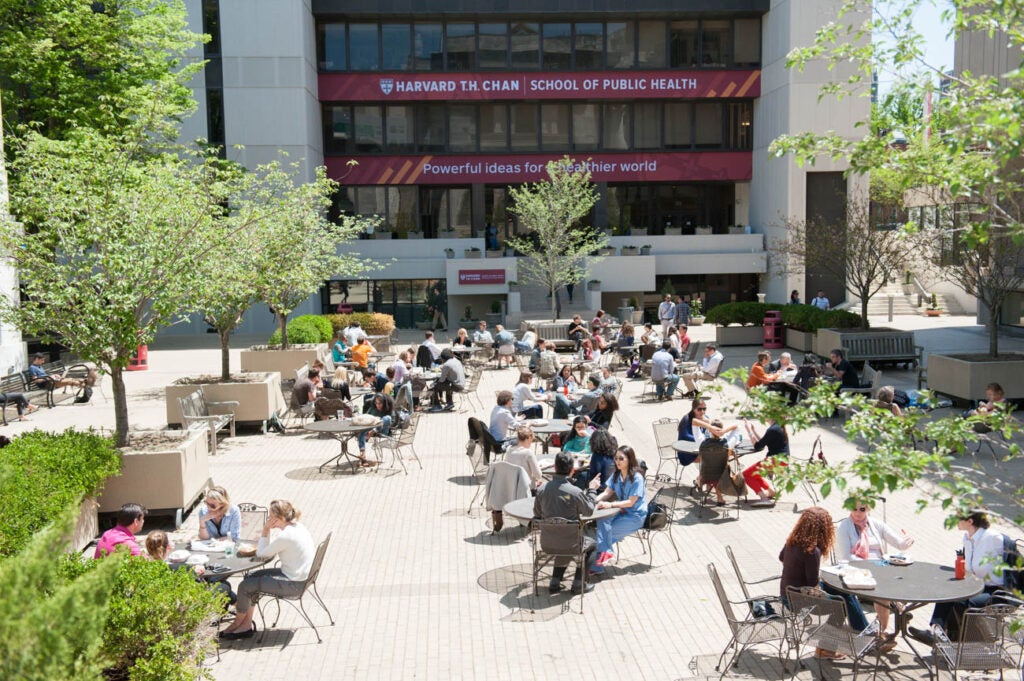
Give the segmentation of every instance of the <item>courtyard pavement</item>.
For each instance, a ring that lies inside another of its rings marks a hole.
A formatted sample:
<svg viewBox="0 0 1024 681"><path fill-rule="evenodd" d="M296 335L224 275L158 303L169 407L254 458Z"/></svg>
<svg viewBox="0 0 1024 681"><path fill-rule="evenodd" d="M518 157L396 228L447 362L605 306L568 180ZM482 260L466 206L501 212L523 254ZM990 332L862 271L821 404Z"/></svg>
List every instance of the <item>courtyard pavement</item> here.
<svg viewBox="0 0 1024 681"><path fill-rule="evenodd" d="M585 614L579 614L580 598L533 596L530 581L531 550L524 531L510 522L499 536L490 533L489 514L478 505L466 513L475 491L465 450L467 416L488 417L496 390L513 386L515 371L487 370L479 387L486 409L480 413L424 414L415 443L424 469L410 461L408 474L390 468L354 474L347 468L317 472L317 464L337 453L337 443L300 433L280 435L245 432L224 441L210 463L212 478L230 491L233 500L266 504L277 497L293 501L316 540L334 532L318 586L336 621L333 627L315 603L307 608L321 628L322 645L297 614L285 606L278 628L269 631L261 644L254 639L226 644L210 670L218 681L253 679L544 679L562 677L662 680L706 678L730 635L705 567L714 562L733 596L739 594L724 551L730 544L751 579L779 574L778 552L808 498L802 491L785 497L773 508L745 508L739 518L716 509L699 518L694 501L680 495L673 532L682 558L677 561L667 535L654 538L653 565L637 540L623 541L620 556L585 599ZM213 336L200 339L170 339L150 346L150 370L126 375L133 428L160 428L166 424L162 387L180 376L218 372L219 356ZM874 513L915 537L914 559L952 564L960 533L943 529L943 512L933 507L915 513L916 492L891 495ZM626 381L620 424L613 423L612 433L649 462L656 462L651 422L662 417L682 417L688 402L638 403L643 383ZM988 339L969 317L898 317L890 326L914 330L927 351L984 350ZM113 427L113 409L107 384L88 405L63 404L3 429L8 436L30 428ZM857 447L843 439L834 423L793 435L793 453L804 457L819 434L830 461L857 457ZM780 678L769 648L746 653L730 678ZM1024 477L1020 463L996 463L992 457L978 457L985 475L1016 491ZM852 664L811 662L798 678L849 678ZM926 678L902 641L889 661L912 678ZM995 489L991 503L1011 516L1019 512L1019 495ZM730 367L750 366L758 347L725 348ZM885 380L905 389L916 389L916 371L895 371ZM190 514L180 532L182 538L196 533L196 514ZM1003 350L1024 350L1024 339L1002 338ZM841 501L833 496L822 503L839 520ZM695 340L711 340L713 327L692 328ZM1002 520L999 527L1021 537L1021 530ZM405 344L420 337L415 331L398 334ZM728 418L716 397L711 414ZM696 474L692 466L682 474L687 486ZM929 608L923 609L914 624L927 621ZM262 339L238 338L237 348ZM733 385L725 395L738 398L741 390ZM238 368L238 348L232 349L232 366ZM970 467L976 460L966 456L959 464Z"/></svg>

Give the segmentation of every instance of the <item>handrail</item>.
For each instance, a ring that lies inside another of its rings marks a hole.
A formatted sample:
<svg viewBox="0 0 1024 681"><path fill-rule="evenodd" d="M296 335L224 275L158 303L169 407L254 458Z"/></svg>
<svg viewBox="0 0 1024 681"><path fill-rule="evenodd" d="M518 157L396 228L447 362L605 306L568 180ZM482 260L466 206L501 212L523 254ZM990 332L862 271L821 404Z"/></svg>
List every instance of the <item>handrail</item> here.
<svg viewBox="0 0 1024 681"><path fill-rule="evenodd" d="M931 302L932 294L926 290L916 275L911 275L911 283L916 290L917 296L917 301L916 306L919 307L922 305L924 298Z"/></svg>

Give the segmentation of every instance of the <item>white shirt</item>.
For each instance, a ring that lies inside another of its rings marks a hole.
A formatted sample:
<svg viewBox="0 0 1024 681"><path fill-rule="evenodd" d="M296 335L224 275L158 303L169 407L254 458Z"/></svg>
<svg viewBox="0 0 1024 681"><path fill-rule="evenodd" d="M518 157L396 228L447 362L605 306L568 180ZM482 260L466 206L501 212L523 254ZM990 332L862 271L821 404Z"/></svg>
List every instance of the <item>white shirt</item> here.
<svg viewBox="0 0 1024 681"><path fill-rule="evenodd" d="M664 301L659 306L658 316L661 321L673 321L675 316L675 306L672 302Z"/></svg>
<svg viewBox="0 0 1024 681"><path fill-rule="evenodd" d="M473 338L474 342L483 343L494 343L493 338L489 331L480 331L479 329L473 332Z"/></svg>
<svg viewBox="0 0 1024 681"><path fill-rule="evenodd" d="M502 442L510 437L510 431L518 425L519 421L508 408L498 405L496 405L492 411L488 430L491 434L498 442Z"/></svg>
<svg viewBox="0 0 1024 681"><path fill-rule="evenodd" d="M271 531L271 537L260 537L256 552L257 556L265 558L275 556L279 556L281 570L288 579L294 581L301 581L307 579L315 557L316 547L310 533L301 523L296 522L288 525L279 531Z"/></svg>
<svg viewBox="0 0 1024 681"><path fill-rule="evenodd" d="M538 486L543 480L542 473L535 455L532 450L516 446L510 450L505 455L505 461L512 464L519 466L525 470L534 487Z"/></svg>
<svg viewBox="0 0 1024 681"><path fill-rule="evenodd" d="M393 364L394 372L394 383L397 385L405 382L407 375L407 369L404 361L397 357Z"/></svg>
<svg viewBox="0 0 1024 681"><path fill-rule="evenodd" d="M536 343L536 334L532 331L526 331L523 336L520 342L527 345L528 347L533 348Z"/></svg>
<svg viewBox="0 0 1024 681"><path fill-rule="evenodd" d="M975 532L972 539L965 531L963 539L966 571L983 579L986 585L1002 587L1004 583L1002 575L994 575L995 568L1002 564L1003 552L1003 535L992 529L979 528Z"/></svg>
<svg viewBox="0 0 1024 681"><path fill-rule="evenodd" d="M530 385L526 383L520 383L513 387L512 393L513 397L511 407L512 413L517 414L523 411L526 407L526 400L538 401L532 392Z"/></svg>
<svg viewBox="0 0 1024 681"><path fill-rule="evenodd" d="M347 327L343 332L346 340L346 344L350 347L356 346L362 338L367 338L367 335L361 327Z"/></svg>
<svg viewBox="0 0 1024 681"><path fill-rule="evenodd" d="M427 347L430 351L433 359L436 363L441 354L441 350L440 347L438 347L433 338L429 338L424 341L423 345Z"/></svg>
<svg viewBox="0 0 1024 681"><path fill-rule="evenodd" d="M819 309L826 310L830 309L830 300L826 297L822 296L820 297L816 297L812 299L811 304L812 305L819 308Z"/></svg>
<svg viewBox="0 0 1024 681"><path fill-rule="evenodd" d="M723 361L724 357L717 349L712 355L704 357L702 361L702 369L706 374L715 375L721 362Z"/></svg>

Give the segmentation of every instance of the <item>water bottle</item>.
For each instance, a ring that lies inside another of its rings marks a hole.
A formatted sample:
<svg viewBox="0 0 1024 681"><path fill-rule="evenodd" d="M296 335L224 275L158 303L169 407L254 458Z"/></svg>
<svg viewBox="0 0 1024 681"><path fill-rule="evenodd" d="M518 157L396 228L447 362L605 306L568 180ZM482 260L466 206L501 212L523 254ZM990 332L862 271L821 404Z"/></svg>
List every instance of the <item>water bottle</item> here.
<svg viewBox="0 0 1024 681"><path fill-rule="evenodd" d="M233 543L230 543L225 546L225 548L224 552L226 557L229 558L232 556L234 547Z"/></svg>
<svg viewBox="0 0 1024 681"><path fill-rule="evenodd" d="M568 382L565 382L563 386L564 396L568 397L569 393L569 389Z"/></svg>
<svg viewBox="0 0 1024 681"><path fill-rule="evenodd" d="M538 394L540 395L544 395L544 391L545 392L543 387L538 387Z"/></svg>
<svg viewBox="0 0 1024 681"><path fill-rule="evenodd" d="M965 579L966 573L965 557L963 551L958 550L956 554L955 565L955 580L961 580Z"/></svg>

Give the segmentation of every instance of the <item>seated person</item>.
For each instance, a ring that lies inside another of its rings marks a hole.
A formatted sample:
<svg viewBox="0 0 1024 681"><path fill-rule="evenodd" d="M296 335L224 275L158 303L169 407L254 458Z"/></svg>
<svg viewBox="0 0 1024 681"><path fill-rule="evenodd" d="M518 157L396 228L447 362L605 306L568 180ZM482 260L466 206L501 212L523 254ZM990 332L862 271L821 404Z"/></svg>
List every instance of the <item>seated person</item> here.
<svg viewBox="0 0 1024 681"><path fill-rule="evenodd" d="M841 349L833 349L830 353L830 363L826 364L824 371L838 380L842 388L851 388L855 389L861 387L860 379L851 363L845 357L845 352Z"/></svg>
<svg viewBox="0 0 1024 681"><path fill-rule="evenodd" d="M371 353L375 352L375 349L364 335L354 347L352 347L350 353L354 362L361 368L368 368L370 365L369 357Z"/></svg>
<svg viewBox="0 0 1024 681"><path fill-rule="evenodd" d="M778 360L770 362L766 370L769 373L774 373L778 374L778 380L793 382L798 372L798 368L792 360L791 353L787 352L782 352Z"/></svg>
<svg viewBox="0 0 1024 681"><path fill-rule="evenodd" d="M503 390L498 392L496 400L497 404L492 410L490 417L488 430L498 443L510 444L512 440L512 435L520 425L520 421L511 411L512 399L512 391Z"/></svg>
<svg viewBox="0 0 1024 681"><path fill-rule="evenodd" d="M462 363L456 359L450 349L443 349L440 359L444 361L440 368L440 374L432 389L432 403L431 412L450 411L454 410L453 392L463 392L465 388L466 376ZM446 402L443 407L440 402L443 395Z"/></svg>
<svg viewBox="0 0 1024 681"><path fill-rule="evenodd" d="M198 537L203 540L210 539L229 538L236 542L240 540L241 524L241 513L238 506L231 504L229 496L225 488L220 486L213 486L207 490L204 501L200 506L198 515L199 523Z"/></svg>
<svg viewBox="0 0 1024 681"><path fill-rule="evenodd" d="M44 353L36 353L33 357L29 370L32 383L40 388L59 388L68 387L81 388L87 384L87 380L66 377L66 372L59 374L49 374L44 370L42 365L46 363L47 357ZM92 381L91 385L95 383L93 376L98 376L94 370L89 370L89 377Z"/></svg>
<svg viewBox="0 0 1024 681"><path fill-rule="evenodd" d="M517 383L512 391L512 399L511 410L513 414L529 419L537 419L542 418L543 414L542 398L533 394L531 387L533 377L530 372L521 372ZM527 401L536 403L528 406Z"/></svg>
<svg viewBox="0 0 1024 681"><path fill-rule="evenodd" d="M552 388L555 392L564 394L569 393L573 393L577 390L577 385L572 373L572 367L569 365L564 365L560 367L559 372L554 378L552 382Z"/></svg>
<svg viewBox="0 0 1024 681"><path fill-rule="evenodd" d="M348 371L345 367L341 366L336 367L332 376L327 376L325 372L325 365L319 360L314 360L309 368L318 370L321 380L321 386L341 393L341 397L345 399L351 399L350 389L347 381L348 377Z"/></svg>
<svg viewBox="0 0 1024 681"><path fill-rule="evenodd" d="M349 348L353 348L358 344L360 340L367 338L367 335L358 321L352 321L349 326L343 329L342 333Z"/></svg>
<svg viewBox="0 0 1024 681"><path fill-rule="evenodd" d="M465 328L459 328L457 332L457 337L452 341L452 345L455 346L472 347L473 340L469 337Z"/></svg>
<svg viewBox="0 0 1024 681"><path fill-rule="evenodd" d="M599 309L596 313L594 318L591 320L590 325L592 329L597 328L603 331L603 329L607 328L611 323L606 316L606 312L602 309Z"/></svg>
<svg viewBox="0 0 1024 681"><path fill-rule="evenodd" d="M770 361L770 353L766 351L758 351L756 360L752 367L746 382L747 391L756 387L765 386L779 378L777 374L770 374L765 371Z"/></svg>
<svg viewBox="0 0 1024 681"><path fill-rule="evenodd" d="M393 380L396 386L404 384L408 380L409 360L409 356L406 351L402 351L398 355L392 365L395 371Z"/></svg>
<svg viewBox="0 0 1024 681"><path fill-rule="evenodd" d="M122 506L117 515L115 527L103 533L98 543L93 557L98 559L114 552L120 546L125 546L132 556L143 555L143 550L137 541L135 535L141 532L147 512L146 508L140 504L134 503L127 503Z"/></svg>
<svg viewBox="0 0 1024 681"><path fill-rule="evenodd" d="M332 347L332 359L335 364L339 364L345 361L349 351L347 344L346 346L343 332L339 332Z"/></svg>
<svg viewBox="0 0 1024 681"><path fill-rule="evenodd" d="M310 368L305 377L297 379L293 385L291 403L292 407L298 410L301 415L306 416L313 414L319 386L320 382L319 371L316 369Z"/></svg>
<svg viewBox="0 0 1024 681"><path fill-rule="evenodd" d="M687 388L687 392L686 397L696 397L697 393L695 380L712 380L717 377L721 363L725 357L717 350L717 346L710 342L705 348L705 355L699 366L695 369L683 375L682 379Z"/></svg>
<svg viewBox="0 0 1024 681"><path fill-rule="evenodd" d="M635 352L634 343L635 345L634 328L632 324L628 322L623 322L616 340L616 349L621 358L627 360L631 358Z"/></svg>
<svg viewBox="0 0 1024 681"><path fill-rule="evenodd" d="M478 322L478 328L473 334L473 339L474 343L493 345L494 340L491 334L487 329L487 322L483 320Z"/></svg>
<svg viewBox="0 0 1024 681"><path fill-rule="evenodd" d="M364 405L363 413L381 419L381 425L372 430L359 433L358 438L359 457L361 466L373 466L380 462L368 460L365 454L367 439L379 435L389 435L394 418L394 402L392 397L379 391Z"/></svg>
<svg viewBox="0 0 1024 681"><path fill-rule="evenodd" d="M558 419L568 418L569 414L585 414L594 410L597 406L598 398L605 393L600 388L600 379L592 375L588 381L588 391L578 395L575 400L568 398L562 392L556 391L554 397L553 418Z"/></svg>
<svg viewBox="0 0 1024 681"><path fill-rule="evenodd" d="M688 327L684 325L677 326L677 331L679 335L680 351L684 353L687 352L691 343L691 339L688 335Z"/></svg>
<svg viewBox="0 0 1024 681"><path fill-rule="evenodd" d="M543 350L538 357L537 368L538 375L543 379L552 379L559 373L560 367L557 356L555 343L547 342Z"/></svg>
<svg viewBox="0 0 1024 681"><path fill-rule="evenodd" d="M576 483L580 488L585 489L593 485L594 481L598 482L597 491L602 493L615 470L614 458L618 445L616 438L607 431L602 429L591 433L589 441L590 463L587 469L578 473L576 477Z"/></svg>
<svg viewBox="0 0 1024 681"><path fill-rule="evenodd" d="M669 343L669 352L672 356L674 360L679 360L682 356L682 352L680 340L678 332L675 326L669 326L667 335L664 340Z"/></svg>
<svg viewBox="0 0 1024 681"><path fill-rule="evenodd" d="M540 359L541 354L545 351L546 343L544 340L538 337L536 345L530 354L530 358L528 363L528 367L531 372L537 373L539 369Z"/></svg>
<svg viewBox="0 0 1024 681"><path fill-rule="evenodd" d="M776 456L783 457L778 463L785 466L785 461L790 455L788 436L783 425L770 419L766 420L769 425L763 435L759 435L749 421L743 420L755 453L767 448L766 458L746 468L742 473L747 486L759 496L759 500L752 505L771 505L775 496L775 492L759 472L766 462L773 461Z"/></svg>
<svg viewBox="0 0 1024 681"><path fill-rule="evenodd" d="M9 393L0 393L0 400L6 400L7 404L15 403L19 421L26 421L26 414L31 414L39 409L39 406L30 404L24 394L19 392L11 392Z"/></svg>
<svg viewBox="0 0 1024 681"><path fill-rule="evenodd" d="M568 339L574 342L574 347L577 351L580 349L582 342L587 335L587 330L579 314L575 314L568 326L567 335Z"/></svg>
<svg viewBox="0 0 1024 681"><path fill-rule="evenodd" d="M876 398L875 407L887 411L895 416L902 416L902 409L894 402L895 388L890 385L879 388Z"/></svg>
<svg viewBox="0 0 1024 681"><path fill-rule="evenodd" d="M589 419L585 416L577 416L573 419L572 428L569 432L562 434L561 451L577 454L589 454L591 434L589 427Z"/></svg>
<svg viewBox="0 0 1024 681"><path fill-rule="evenodd" d="M660 346L661 342L661 338L658 332L651 323L645 323L641 337L641 342L647 345L653 345Z"/></svg>
<svg viewBox="0 0 1024 681"><path fill-rule="evenodd" d="M529 326L523 335L521 339L515 342L516 351L521 354L527 354L532 353L537 342L537 335L534 326Z"/></svg>
<svg viewBox="0 0 1024 681"><path fill-rule="evenodd" d="M422 346L427 347L430 351L433 362L436 363L440 357L441 349L436 343L434 337L434 333L431 329L425 332L425 337Z"/></svg>
<svg viewBox="0 0 1024 681"><path fill-rule="evenodd" d="M537 494L534 504L534 516L540 519L563 518L573 520L593 513L594 505L583 491L569 481L573 466L572 456L560 451L555 457L553 479L542 485ZM561 583L570 559L559 558L555 560L549 587L550 593L556 593L562 589ZM584 589L583 566L577 565L572 585L573 593L582 593ZM584 562L589 564L592 547L584 546ZM593 586L587 583L586 591L591 591Z"/></svg>
<svg viewBox="0 0 1024 681"><path fill-rule="evenodd" d="M150 560L166 562L171 570L186 569L191 569L198 581L202 581L206 571L205 567L201 565L190 565L186 562L180 562L172 563L168 561L173 548L167 534L161 530L155 530L148 533L145 540L146 552ZM236 595L232 590L229 582L225 579L219 579L206 582L210 588L222 594L227 600L225 607L236 603Z"/></svg>
<svg viewBox="0 0 1024 681"><path fill-rule="evenodd" d="M723 438L737 428L735 424L727 428L716 427L706 414L707 410L707 402L699 397L693 399L690 411L680 420L677 433L678 440L691 441L700 444L709 437L716 437ZM676 455L680 465L685 466L699 459L699 454L692 454L680 452Z"/></svg>
<svg viewBox="0 0 1024 681"><path fill-rule="evenodd" d="M608 350L608 343L604 338L602 331L603 331L602 327L594 325L591 329L591 334L589 338L592 347L594 351L602 354Z"/></svg>
<svg viewBox="0 0 1024 681"><path fill-rule="evenodd" d="M618 382L609 366L604 366L601 370L600 388L606 392L613 393L617 393L619 387Z"/></svg>
<svg viewBox="0 0 1024 681"><path fill-rule="evenodd" d="M675 360L670 352L671 346L670 341L663 341L660 349L651 356L651 378L654 383L657 400L671 400L677 388L680 378L675 371Z"/></svg>
<svg viewBox="0 0 1024 681"><path fill-rule="evenodd" d="M592 570L596 573L604 572L603 566L614 557L614 545L623 538L637 531L643 526L647 513L646 485L633 449L628 446L620 446L614 456L615 471L608 483L607 487L596 499L598 509L609 508L619 508L619 512L613 517L599 521L597 531L597 545L598 557Z"/></svg>
<svg viewBox="0 0 1024 681"><path fill-rule="evenodd" d="M982 402L973 410L967 412L966 416L984 416L992 414L1001 409L1003 410L1007 409L1009 405L1006 401L1004 390L1000 384L992 382L986 386L986 392L987 402ZM981 433L991 432L991 428L988 424L982 423L976 423L973 427L973 431Z"/></svg>
<svg viewBox="0 0 1024 681"><path fill-rule="evenodd" d="M618 401L614 394L608 393L601 390L598 385L597 389L599 393L594 409L589 412L584 412L590 420L591 427L598 429L608 429L611 425L614 412L618 410ZM596 380L592 376L591 381Z"/></svg>
<svg viewBox="0 0 1024 681"><path fill-rule="evenodd" d="M516 429L515 444L505 453L505 461L511 464L519 466L525 470L533 488L538 488L543 482L543 476L539 464L533 451L534 433L528 426L521 425Z"/></svg>

